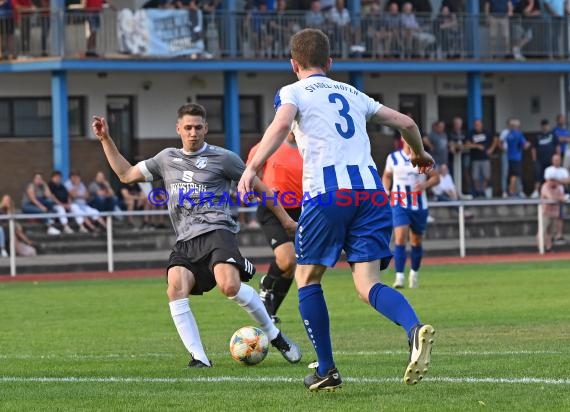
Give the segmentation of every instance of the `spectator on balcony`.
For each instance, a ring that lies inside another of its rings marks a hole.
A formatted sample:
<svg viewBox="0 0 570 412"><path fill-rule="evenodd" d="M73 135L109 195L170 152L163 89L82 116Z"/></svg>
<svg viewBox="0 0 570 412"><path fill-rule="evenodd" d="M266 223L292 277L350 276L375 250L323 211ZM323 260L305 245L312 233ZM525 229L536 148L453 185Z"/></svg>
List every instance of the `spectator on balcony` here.
<svg viewBox="0 0 570 412"><path fill-rule="evenodd" d="M401 25L403 33L403 41L406 55L417 55L424 57L427 48L435 43L435 36L432 34L424 30L420 25L413 11L412 3L408 2L405 2L402 7L402 12L400 16L401 20Z"/></svg>
<svg viewBox="0 0 570 412"><path fill-rule="evenodd" d="M386 28L392 35L392 48L389 53L393 57L398 57L403 50L402 35L402 21L400 16L398 3L393 1L388 4L387 9L387 13L383 17L383 24Z"/></svg>
<svg viewBox="0 0 570 412"><path fill-rule="evenodd" d="M510 54L510 27L509 20L513 13L513 4L511 0L487 0L484 4L484 9L489 27L489 41L490 53L492 57L497 56L503 57Z"/></svg>
<svg viewBox="0 0 570 412"><path fill-rule="evenodd" d="M514 13L512 21L513 49L513 57L517 60L526 60L522 52L523 47L531 41L533 37L533 32L532 27L537 25L537 20L541 16L539 0L520 0L514 7ZM539 20L538 24L543 25ZM542 27L536 27L540 30Z"/></svg>
<svg viewBox="0 0 570 412"><path fill-rule="evenodd" d="M461 54L460 35L461 35L456 14L452 12L448 5L442 5L437 20L437 30L438 58L446 58L452 56L457 56Z"/></svg>
<svg viewBox="0 0 570 412"><path fill-rule="evenodd" d="M5 59L12 60L15 56L14 33L15 29L14 25L13 6L12 0L0 0L0 60Z"/></svg>
<svg viewBox="0 0 570 412"><path fill-rule="evenodd" d="M41 173L35 173L33 176L33 180L27 185L22 198L22 212L32 214L55 213L61 216L65 215L65 209L57 204L53 195L45 182ZM51 236L56 236L61 234L61 231L54 227L54 220L51 218L46 218L44 221L47 227L47 234Z"/></svg>
<svg viewBox="0 0 570 412"><path fill-rule="evenodd" d="M492 198L492 188L488 187L489 182L491 175L491 167L490 156L498 148L498 138L492 135L483 128L483 124L480 119L476 119L473 124L473 129L467 134L465 147L470 149L471 167L474 189L473 195L477 197L481 197Z"/></svg>
<svg viewBox="0 0 570 412"><path fill-rule="evenodd" d="M95 225L90 226L87 222L90 218L95 224L99 223L100 229L106 230L106 223L100 215L99 211L89 206L87 202L89 198L89 191L82 181L80 173L77 171L71 171L69 178L65 183L65 186L68 191L72 203L78 206L85 219L86 225L91 229L97 229Z"/></svg>
<svg viewBox="0 0 570 412"><path fill-rule="evenodd" d="M563 194L565 185L570 184L570 174L567 169L561 166L561 158L559 154L554 154L552 157L552 165L545 170L544 180L554 180L562 190ZM554 242L557 245L561 245L566 244L563 228L565 212L563 203L560 205L559 212L555 219L555 227L556 231ZM568 195L566 195L564 199L568 200Z"/></svg>
<svg viewBox="0 0 570 412"><path fill-rule="evenodd" d="M371 54L372 58L382 57L393 54L393 48L394 32L387 23L386 16L383 15L379 4L375 2L370 5L370 13L365 16L363 21L367 36L371 44Z"/></svg>
<svg viewBox="0 0 570 412"><path fill-rule="evenodd" d="M37 17L39 18L39 22L41 29L41 55L44 57L49 55L48 50L48 42L50 27L50 0L31 0L39 13Z"/></svg>
<svg viewBox="0 0 570 412"><path fill-rule="evenodd" d="M16 239L15 246L16 254L19 256L37 256L37 251L36 246L34 242L28 238L21 224L17 220L15 223L15 235ZM9 195L4 195L0 202L0 214L10 215L16 213L15 205L12 199ZM4 243L0 239L0 245L4 245L0 253L2 257L8 257L8 253L6 251ZM0 226L0 232L4 227L4 234L8 233L7 227ZM7 223L7 221L3 221L3 223Z"/></svg>
<svg viewBox="0 0 570 412"><path fill-rule="evenodd" d="M560 146L557 135L551 130L548 119L543 119L541 122L541 130L537 135L533 143L531 151L535 169L535 181L534 190L531 196L533 198L538 198L541 185L544 180L544 173L547 167L551 165L553 154L560 154Z"/></svg>
<svg viewBox="0 0 570 412"><path fill-rule="evenodd" d="M523 150L527 150L530 146L530 142L527 141L520 129L520 119L512 118L509 123L509 130L503 137L507 155L508 163L508 177L509 181L508 190L508 195L511 196L524 197L522 190L522 185L521 181L522 177L522 166Z"/></svg>
<svg viewBox="0 0 570 412"><path fill-rule="evenodd" d="M272 53L273 38L270 34L269 29L269 23L272 17L272 13L268 9L266 0L259 0L255 9L250 11L247 15L245 23L246 25L245 29L252 37L252 44L255 55L259 57L271 57Z"/></svg>
<svg viewBox="0 0 570 412"><path fill-rule="evenodd" d="M432 129L428 135L423 137L423 141L424 145L432 156L435 162L435 167L438 168L442 165L448 163L449 154L448 143L448 137L445 131L445 122L438 120L432 123Z"/></svg>
<svg viewBox="0 0 570 412"><path fill-rule="evenodd" d="M292 17L287 15L287 0L277 0L277 9L272 13L273 15L268 24L270 33L273 38L273 57L277 57L281 58L289 56L289 41L294 32L299 31L301 28L298 23L293 21Z"/></svg>
<svg viewBox="0 0 570 412"><path fill-rule="evenodd" d="M321 2L318 0L312 0L310 6L310 10L305 13L305 23L306 27L311 28L323 29L325 23L325 19L323 14L321 10Z"/></svg>
<svg viewBox="0 0 570 412"><path fill-rule="evenodd" d="M31 24L34 12L36 8L32 1L33 0L12 0L12 4L15 22L20 31L20 48L21 56L29 56L31 51L30 45L31 33Z"/></svg>
<svg viewBox="0 0 570 412"><path fill-rule="evenodd" d="M549 56L560 57L562 51L561 42L565 42L561 37L564 27L567 23L565 20L565 12L566 0L542 0L543 9L545 18L543 27L546 27Z"/></svg>
<svg viewBox="0 0 570 412"><path fill-rule="evenodd" d="M331 8L326 14L326 17L331 26L329 34L331 42L331 48L334 54L341 56L344 58L348 57L348 52L351 41L350 39L351 35L351 18L348 10L345 6L345 0L336 0L335 7Z"/></svg>
<svg viewBox="0 0 570 412"><path fill-rule="evenodd" d="M566 126L566 117L562 114L558 114L556 117L556 125L553 130L559 141L560 145L560 154L562 159L562 163L564 167L570 171L570 132Z"/></svg>
<svg viewBox="0 0 570 412"><path fill-rule="evenodd" d="M465 13L465 0L443 0L441 4L448 7L452 13L462 14Z"/></svg>
<svg viewBox="0 0 570 412"><path fill-rule="evenodd" d="M118 199L114 191L106 177L102 171L98 171L95 176L95 179L88 185L89 195L90 195L88 204L99 211L106 212L110 212L120 210L118 206Z"/></svg>
<svg viewBox="0 0 570 412"><path fill-rule="evenodd" d="M98 57L97 48L97 34L100 30L101 26L101 13L102 13L105 0L82 0L81 5L85 11L86 19L88 24L89 32L87 39L85 57Z"/></svg>

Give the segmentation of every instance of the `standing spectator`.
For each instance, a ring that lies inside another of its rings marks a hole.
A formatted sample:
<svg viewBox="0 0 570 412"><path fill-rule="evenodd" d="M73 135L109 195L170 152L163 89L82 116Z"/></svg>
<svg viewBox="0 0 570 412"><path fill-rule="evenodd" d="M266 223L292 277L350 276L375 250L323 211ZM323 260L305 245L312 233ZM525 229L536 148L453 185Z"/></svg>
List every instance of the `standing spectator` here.
<svg viewBox="0 0 570 412"><path fill-rule="evenodd" d="M556 118L556 125L553 130L559 141L560 147L560 154L562 159L562 163L564 167L570 171L570 131L566 127L566 117L562 114L558 114Z"/></svg>
<svg viewBox="0 0 570 412"><path fill-rule="evenodd" d="M461 54L460 35L461 35L456 14L450 10L449 6L442 4L437 20L437 30L438 58L444 58L452 56L457 56Z"/></svg>
<svg viewBox="0 0 570 412"><path fill-rule="evenodd" d="M561 166L561 158L559 154L554 154L552 157L552 165L547 168L546 167L544 179L551 179L557 182L564 193L564 185L569 184L570 182L570 174L567 169ZM562 245L566 243L563 230L564 216L564 204L560 204L559 212L557 216L555 225L556 229L555 244Z"/></svg>
<svg viewBox="0 0 570 412"><path fill-rule="evenodd" d="M16 241L15 248L17 256L37 256L37 250L33 241L28 238L21 224L16 221L15 224L15 231ZM8 215L16 213L14 202L9 195L4 195L0 203L0 214L4 214ZM2 257L7 257L8 253L4 254L2 251Z"/></svg>
<svg viewBox="0 0 570 412"><path fill-rule="evenodd" d="M53 195L45 182L41 173L35 173L32 181L27 186L24 192L22 202L22 212L31 214L56 213L64 218L65 214L65 209L57 204ZM47 234L51 236L56 236L61 234L61 231L54 227L54 221L51 217L44 220L47 226Z"/></svg>
<svg viewBox="0 0 570 412"><path fill-rule="evenodd" d="M106 229L106 224L100 215L99 211L89 206L87 202L89 197L89 193L84 183L82 182L81 177L78 171L71 171L69 179L65 182L65 186L69 193L72 203L78 206L80 210L86 218L85 223L89 218L100 225L102 229ZM97 229L94 225L92 229Z"/></svg>
<svg viewBox="0 0 570 412"><path fill-rule="evenodd" d="M551 165L553 155L560 152L560 148L558 138L554 132L550 129L549 122L546 118L541 121L541 132L537 135L532 147L532 159L534 163L535 171L535 185L531 198L539 198L539 191L544 178L544 172L547 167Z"/></svg>
<svg viewBox="0 0 570 412"><path fill-rule="evenodd" d="M465 147L466 137L463 127L463 119L457 115L452 121L452 127L449 133L448 138L450 154L452 155L453 163L452 161L453 166L450 170L452 176L456 181L460 179L462 191L461 196L465 193L471 194L472 183L470 157L470 151ZM459 173L459 175L455 175L456 169ZM459 167L454 166L459 162Z"/></svg>
<svg viewBox="0 0 570 412"><path fill-rule="evenodd" d="M13 14L16 25L20 30L20 49L21 55L29 56L30 52L31 26L31 21L35 7L32 0L12 0Z"/></svg>
<svg viewBox="0 0 570 412"><path fill-rule="evenodd" d="M102 171L98 171L93 182L91 182L88 188L89 190L90 199L88 203L91 207L103 212L109 212L119 210L118 205L118 199L115 193L105 175Z"/></svg>
<svg viewBox="0 0 570 412"><path fill-rule="evenodd" d="M545 18L543 24L547 31L545 32L548 34L547 41L549 56L560 57L560 53L562 49L560 45L564 25L568 23L564 21L565 13L565 0L542 0L543 10Z"/></svg>
<svg viewBox="0 0 570 412"><path fill-rule="evenodd" d="M428 150L434 159L436 168L443 164L447 165L449 156L448 137L445 131L445 122L438 120L432 124L432 131L425 137L423 137L423 141L424 145Z"/></svg>
<svg viewBox="0 0 570 412"><path fill-rule="evenodd" d="M14 25L13 6L12 0L0 0L0 59L13 59L15 55L14 38L14 33L15 29Z"/></svg>
<svg viewBox="0 0 570 412"><path fill-rule="evenodd" d="M403 49L402 34L402 23L399 11L399 4L393 1L388 3L387 12L383 17L383 26L385 26L389 33L391 33L393 47L389 52L390 57L399 57L399 56Z"/></svg>
<svg viewBox="0 0 570 412"><path fill-rule="evenodd" d="M510 53L510 24L509 20L513 13L513 5L511 0L487 0L484 4L484 9L489 27L489 45L491 57L497 56L504 57Z"/></svg>
<svg viewBox="0 0 570 412"><path fill-rule="evenodd" d="M41 29L41 55L44 57L49 55L48 50L48 45L50 26L50 0L32 0L36 8L39 12L38 16Z"/></svg>
<svg viewBox="0 0 570 412"><path fill-rule="evenodd" d="M480 119L476 119L473 125L473 129L468 134L466 138L466 147L470 149L471 165L472 176L474 185L474 196L485 197L489 198L492 197L492 188L488 188L489 180L491 176L491 167L490 156L498 146L498 138L494 137L483 128L483 124Z"/></svg>
<svg viewBox="0 0 570 412"><path fill-rule="evenodd" d="M554 174L549 172L550 173L545 174L545 181L541 188L541 193L540 197L542 200L557 201L559 204L546 203L541 205L543 217L543 233L537 236L544 236L544 243L546 252L550 252L552 249L553 238L557 230L557 221L563 221L560 217L560 213L565 198L563 186L557 181ZM559 244L564 244L564 237L558 238L557 236L557 240L560 239Z"/></svg>
<svg viewBox="0 0 570 412"><path fill-rule="evenodd" d="M348 10L345 6L345 0L336 0L336 4L327 14L328 21L332 23L333 26L331 36L332 49L339 55L346 58L348 55L348 47L350 40L350 26L351 18Z"/></svg>
<svg viewBox="0 0 570 412"><path fill-rule="evenodd" d="M104 0L82 0L81 4L85 11L89 30L89 33L87 39L86 50L85 57L98 57L97 48L97 34L100 30L101 26L101 14L103 10Z"/></svg>
<svg viewBox="0 0 570 412"><path fill-rule="evenodd" d="M370 39L371 47L371 52L372 58L383 57L393 53L393 45L394 34L387 23L386 16L382 15L381 8L378 3L372 3L370 7L370 13L364 18L364 22L367 37Z"/></svg>
<svg viewBox="0 0 570 412"><path fill-rule="evenodd" d="M499 135L499 147L501 151L501 181L502 197L506 199L509 195L508 191L509 183L509 168L508 151L506 139L510 131L513 127L513 123L515 119L511 117L512 118L507 119L506 128L501 131ZM517 191L521 193L521 190Z"/></svg>
<svg viewBox="0 0 570 412"><path fill-rule="evenodd" d="M511 119L510 129L505 137L505 139L508 163L509 195L512 196L522 196L521 190L519 188L523 185L521 184L522 170L522 161L523 151L529 148L530 144L526 139L524 135L520 130L520 121L517 119Z"/></svg>

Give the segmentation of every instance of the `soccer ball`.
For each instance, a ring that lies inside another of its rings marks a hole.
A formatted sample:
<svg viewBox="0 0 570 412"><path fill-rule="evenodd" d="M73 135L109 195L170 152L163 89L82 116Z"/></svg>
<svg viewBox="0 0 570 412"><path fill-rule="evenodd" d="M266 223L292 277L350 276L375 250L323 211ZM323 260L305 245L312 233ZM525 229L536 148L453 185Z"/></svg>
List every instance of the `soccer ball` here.
<svg viewBox="0 0 570 412"><path fill-rule="evenodd" d="M264 360L267 355L269 347L269 341L267 335L259 328L251 326L245 326L236 331L231 338L230 343L230 353L233 359L240 363L247 365L254 365L259 363Z"/></svg>

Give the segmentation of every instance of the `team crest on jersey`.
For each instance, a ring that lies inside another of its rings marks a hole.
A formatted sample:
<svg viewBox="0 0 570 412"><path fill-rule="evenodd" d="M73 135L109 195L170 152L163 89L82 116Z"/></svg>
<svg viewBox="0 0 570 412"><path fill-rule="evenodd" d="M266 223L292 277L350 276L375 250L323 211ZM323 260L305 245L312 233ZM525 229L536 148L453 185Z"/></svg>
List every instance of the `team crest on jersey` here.
<svg viewBox="0 0 570 412"><path fill-rule="evenodd" d="M194 172L190 171L183 171L182 177L182 181L187 182L193 182L193 178Z"/></svg>
<svg viewBox="0 0 570 412"><path fill-rule="evenodd" d="M208 158L204 157L200 156L201 157L198 157L195 164L198 169L202 169L206 167Z"/></svg>

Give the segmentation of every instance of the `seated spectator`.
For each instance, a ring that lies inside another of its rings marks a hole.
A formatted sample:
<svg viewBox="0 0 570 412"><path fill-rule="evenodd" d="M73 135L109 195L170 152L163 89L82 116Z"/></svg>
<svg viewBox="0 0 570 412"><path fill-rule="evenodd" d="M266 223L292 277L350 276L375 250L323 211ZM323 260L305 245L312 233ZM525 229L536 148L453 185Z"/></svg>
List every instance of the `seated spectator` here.
<svg viewBox="0 0 570 412"><path fill-rule="evenodd" d="M422 28L418 22L416 16L413 12L413 5L409 2L405 2L402 7L401 22L401 26L403 33L404 45L407 54L418 54L423 57L427 48L435 43L435 36Z"/></svg>
<svg viewBox="0 0 570 412"><path fill-rule="evenodd" d="M98 171L93 182L91 182L88 188L89 190L90 199L88 203L91 207L103 212L110 212L120 210L118 206L118 199L115 193L105 175L102 171Z"/></svg>
<svg viewBox="0 0 570 412"><path fill-rule="evenodd" d="M523 47L529 43L533 38L533 32L532 27L541 29L545 26L539 26L543 23L541 17L540 5L538 0L520 0L514 7L511 30L513 39L513 45L512 49L513 53L513 57L517 60L526 60L522 52Z"/></svg>
<svg viewBox="0 0 570 412"><path fill-rule="evenodd" d="M124 184L121 186L120 193L124 204L127 211L131 211L142 210L147 211L153 209L147 197L137 182L132 184ZM143 218L143 224L140 228L152 228L149 215L145 215ZM133 216L129 215L127 218L128 226L135 227Z"/></svg>
<svg viewBox="0 0 570 412"><path fill-rule="evenodd" d="M32 181L27 185L22 198L22 212L26 214L32 214L55 213L59 214L61 217L65 217L66 212L64 208L56 203L56 201L48 186L45 182L41 173L35 173ZM44 220L44 221L47 226L47 234L51 236L56 236L61 234L61 231L54 227L54 221L51 217Z"/></svg>
<svg viewBox="0 0 570 412"><path fill-rule="evenodd" d="M394 38L394 33L385 18L382 14L380 5L377 3L372 3L370 7L370 13L365 17L364 22L367 34L371 41L371 54L373 58L386 56L391 54L393 47L392 42Z"/></svg>
<svg viewBox="0 0 570 412"><path fill-rule="evenodd" d="M37 256L37 251L34 242L27 237L21 224L16 221L15 224L15 231L16 241L15 248L17 256ZM4 214L8 215L16 213L14 203L9 195L4 195L0 202L0 214ZM1 253L2 257L7 257L8 255L4 246ZM1 240L0 238L0 245L5 245ZM0 231L4 230L0 225Z"/></svg>
<svg viewBox="0 0 570 412"><path fill-rule="evenodd" d="M78 226L80 232L85 233L89 232L88 228L95 231L95 226L87 219L82 215L84 214L81 208L77 204L73 203L66 187L62 182L62 176L60 171L53 171L48 185L56 200L59 205L65 208L66 212L70 212L76 215L75 220ZM64 226L64 232L67 233L74 233L73 232L66 223Z"/></svg>
<svg viewBox="0 0 570 412"><path fill-rule="evenodd" d="M442 164L438 169L440 176L440 181L437 185L432 188L432 191L435 196L437 201L455 201L459 198L457 190L454 182L452 177L449 172L448 166L446 164Z"/></svg>
<svg viewBox="0 0 570 412"><path fill-rule="evenodd" d="M560 211L565 199L563 186L556 180L554 174L549 173L544 177L546 178L541 188L540 198L543 200L555 201L560 203L546 203L541 205L543 218L543 233L537 236L543 236L544 245L546 253L552 251L553 238L556 233L557 220L560 220Z"/></svg>
<svg viewBox="0 0 570 412"><path fill-rule="evenodd" d="M104 231L106 228L106 223L100 215L98 210L88 205L87 201L89 197L89 193L85 185L82 181L79 172L73 170L70 174L70 178L65 182L65 186L67 189L72 203L78 206L80 210L87 219L84 221L87 222L90 218L94 223L98 223ZM95 225L92 225L92 230L97 229Z"/></svg>
<svg viewBox="0 0 570 412"><path fill-rule="evenodd" d="M310 6L310 10L306 12L305 17L305 24L307 28L313 28L322 29L324 25L325 21L324 15L321 11L321 2L318 0L312 0Z"/></svg>
<svg viewBox="0 0 570 412"><path fill-rule="evenodd" d="M6 249L6 238L3 226L0 226L0 258L4 258L9 257L9 255Z"/></svg>

